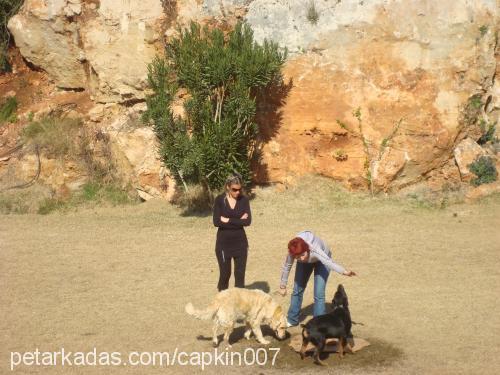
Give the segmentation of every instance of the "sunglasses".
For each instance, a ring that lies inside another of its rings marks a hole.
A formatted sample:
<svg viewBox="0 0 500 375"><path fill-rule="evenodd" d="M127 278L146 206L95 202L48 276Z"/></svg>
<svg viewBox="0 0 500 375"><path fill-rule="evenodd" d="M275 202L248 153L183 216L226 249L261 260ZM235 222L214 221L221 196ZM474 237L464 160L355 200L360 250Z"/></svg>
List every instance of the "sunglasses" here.
<svg viewBox="0 0 500 375"><path fill-rule="evenodd" d="M236 189L238 188L231 188L231 191L234 192L241 192L242 189L240 188Z"/></svg>

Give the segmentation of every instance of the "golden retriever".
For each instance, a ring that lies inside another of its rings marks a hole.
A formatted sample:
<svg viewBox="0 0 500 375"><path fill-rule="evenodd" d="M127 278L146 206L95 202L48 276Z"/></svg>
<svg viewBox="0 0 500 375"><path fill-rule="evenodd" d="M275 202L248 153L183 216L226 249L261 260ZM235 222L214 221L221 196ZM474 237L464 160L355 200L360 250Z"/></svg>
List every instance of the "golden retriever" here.
<svg viewBox="0 0 500 375"><path fill-rule="evenodd" d="M204 320L213 319L213 346L218 346L218 341L217 332L220 326L224 331L224 338L230 347L229 336L233 330L235 322L239 319L245 320L247 329L244 335L247 340L251 337L252 330L255 335L258 342L262 344L269 344L270 342L263 337L260 325L267 324L275 331L276 335L279 339L284 339L286 335L286 320L285 315L280 305L273 300L271 296L260 290L254 290L239 288L231 288L218 293L213 300L205 310L196 310L190 302L184 307L188 314Z"/></svg>

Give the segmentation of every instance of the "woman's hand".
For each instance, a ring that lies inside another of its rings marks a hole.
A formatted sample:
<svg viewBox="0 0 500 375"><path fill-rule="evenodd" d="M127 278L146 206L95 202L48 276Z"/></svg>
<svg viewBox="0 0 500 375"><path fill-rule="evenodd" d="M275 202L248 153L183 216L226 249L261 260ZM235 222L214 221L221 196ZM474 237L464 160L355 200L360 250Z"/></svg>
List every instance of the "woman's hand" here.
<svg viewBox="0 0 500 375"><path fill-rule="evenodd" d="M241 217L240 219L244 220L248 218L248 213L244 213Z"/></svg>
<svg viewBox="0 0 500 375"><path fill-rule="evenodd" d="M350 276L348 277L355 276L356 276L356 273L355 272L350 270L345 270L347 271L344 271L343 275L346 276Z"/></svg>
<svg viewBox="0 0 500 375"><path fill-rule="evenodd" d="M287 292L286 286L284 287L279 286L281 287L278 289L278 293L282 296L286 296L286 290Z"/></svg>
<svg viewBox="0 0 500 375"><path fill-rule="evenodd" d="M221 222L226 223L230 222L229 221L229 218L222 216L221 217Z"/></svg>

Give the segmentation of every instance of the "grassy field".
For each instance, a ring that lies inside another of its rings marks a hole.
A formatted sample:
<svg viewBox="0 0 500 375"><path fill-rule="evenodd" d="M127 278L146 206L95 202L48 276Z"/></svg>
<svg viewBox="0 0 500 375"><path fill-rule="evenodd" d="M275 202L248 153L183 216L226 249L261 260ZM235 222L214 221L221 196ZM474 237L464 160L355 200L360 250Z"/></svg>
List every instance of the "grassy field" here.
<svg viewBox="0 0 500 375"><path fill-rule="evenodd" d="M247 275L247 285L269 287L272 293L277 287L288 240L303 228L313 230L331 245L335 260L359 274L353 279L331 273L327 289L327 299L331 298L338 283L342 282L349 294L353 319L364 324L353 327L353 335L368 339L373 345L341 360L332 355L326 360L330 368L319 368L309 358L303 361L283 343L272 339L271 347L281 348L274 366L212 366L205 368L204 373L325 373L340 369L350 373L428 374L497 374L500 368L500 267L500 199L494 198L472 205L453 205L442 209L428 208L421 204L346 194L321 182L312 182L279 194L272 188L258 189L252 202L253 224L247 231L250 245ZM211 351L210 323L195 320L184 313L185 304L192 301L196 307L204 307L215 293L218 273L214 252L215 230L208 215L186 216L178 209L165 203L151 201L138 205L76 210L39 215L0 215L0 347L0 373L9 373L10 352L47 351L88 351L92 350L127 353L133 351ZM20 365L12 373L27 374L152 374L201 372L200 368L185 366L163 368L159 366L49 367ZM249 346L259 348L258 343L241 339L242 329L236 329L232 350L242 352ZM304 313L309 313L312 300L312 282L304 298ZM275 296L286 309L290 299Z"/></svg>

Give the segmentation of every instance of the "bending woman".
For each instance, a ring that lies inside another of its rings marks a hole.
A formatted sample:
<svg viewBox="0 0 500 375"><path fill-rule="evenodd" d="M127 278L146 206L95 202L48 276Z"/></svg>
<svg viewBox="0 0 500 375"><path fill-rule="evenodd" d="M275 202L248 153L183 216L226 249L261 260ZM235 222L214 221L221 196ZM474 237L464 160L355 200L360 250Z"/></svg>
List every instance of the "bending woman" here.
<svg viewBox="0 0 500 375"><path fill-rule="evenodd" d="M297 260L293 291L291 297L291 302L287 317L289 327L298 325L303 296L307 283L314 270L314 302L313 313L314 317L325 314L325 289L330 270L346 276L356 276L355 272L347 270L343 267L332 260L330 250L321 238L317 237L310 231L304 231L299 233L289 242L288 247L289 252L284 263L281 276L280 288L280 292L283 296L286 295L286 288L289 274L294 260Z"/></svg>
<svg viewBox="0 0 500 375"><path fill-rule="evenodd" d="M235 175L229 177L226 181L224 193L216 197L214 204L213 219L214 226L218 227L215 250L220 272L218 286L219 291L227 289L229 284L229 280L231 275L231 263L234 259L234 269L235 287L243 288L245 285L245 275L248 247L248 243L244 227L251 225L251 214L248 196L242 195L242 185L241 176Z"/></svg>

